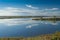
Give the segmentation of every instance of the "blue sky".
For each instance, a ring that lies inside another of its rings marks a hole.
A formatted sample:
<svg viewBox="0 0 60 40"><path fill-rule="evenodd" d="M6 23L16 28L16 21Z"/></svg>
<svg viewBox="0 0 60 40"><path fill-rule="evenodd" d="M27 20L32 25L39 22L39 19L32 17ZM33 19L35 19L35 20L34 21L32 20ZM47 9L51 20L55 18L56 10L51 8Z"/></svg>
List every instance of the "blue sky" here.
<svg viewBox="0 0 60 40"><path fill-rule="evenodd" d="M50 16L51 14L54 15L59 16L60 14L60 0L0 0L0 16L5 15L9 16L12 15L17 15L30 16L28 15L37 16L43 16L41 15L48 16L46 15Z"/></svg>

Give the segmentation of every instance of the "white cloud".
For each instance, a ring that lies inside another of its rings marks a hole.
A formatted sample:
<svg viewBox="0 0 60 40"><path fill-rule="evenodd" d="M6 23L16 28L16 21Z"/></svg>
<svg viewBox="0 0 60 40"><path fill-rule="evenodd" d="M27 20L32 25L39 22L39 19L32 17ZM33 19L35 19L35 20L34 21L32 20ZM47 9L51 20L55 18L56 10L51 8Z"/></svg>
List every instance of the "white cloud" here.
<svg viewBox="0 0 60 40"><path fill-rule="evenodd" d="M50 9L44 9L47 10L59 10L59 8L52 8Z"/></svg>
<svg viewBox="0 0 60 40"><path fill-rule="evenodd" d="M26 5L26 7L34 9L38 9L38 7L34 7L31 5Z"/></svg>
<svg viewBox="0 0 60 40"><path fill-rule="evenodd" d="M6 7L2 9L0 9L0 16L15 16L16 15L21 16L25 15L23 16L31 16L29 15L34 16L48 16L46 15L51 16L56 15L59 16L60 16L60 10L58 11L59 8L46 9L38 10L40 9L35 10L37 9L28 9L18 8L10 7ZM27 6L32 7L31 5L26 5L27 7L29 7ZM52 14L53 15L51 15L51 14Z"/></svg>
<svg viewBox="0 0 60 40"><path fill-rule="evenodd" d="M17 8L7 7L6 8L0 9L0 16L7 16L18 15L13 12L17 12L19 11L15 9Z"/></svg>
<svg viewBox="0 0 60 40"><path fill-rule="evenodd" d="M20 16L24 13L29 13L27 14L30 15L31 15L35 13L35 10L24 9L20 8L8 7L4 7L6 8L0 9L0 16L12 16L19 15L17 16L21 15ZM28 15L26 14L24 14L26 15ZM32 13L32 11L33 11L33 12Z"/></svg>

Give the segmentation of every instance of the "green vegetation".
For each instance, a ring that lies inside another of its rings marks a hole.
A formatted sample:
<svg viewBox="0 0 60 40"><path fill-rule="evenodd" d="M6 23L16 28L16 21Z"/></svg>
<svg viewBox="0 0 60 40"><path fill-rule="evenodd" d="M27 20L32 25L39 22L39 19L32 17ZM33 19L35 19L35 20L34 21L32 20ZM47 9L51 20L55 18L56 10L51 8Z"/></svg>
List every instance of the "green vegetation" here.
<svg viewBox="0 0 60 40"><path fill-rule="evenodd" d="M47 34L38 36L32 37L26 37L28 38L21 37L19 38L17 37L13 38L15 37L7 38L0 38L0 40L60 40L60 32L58 32L51 34Z"/></svg>

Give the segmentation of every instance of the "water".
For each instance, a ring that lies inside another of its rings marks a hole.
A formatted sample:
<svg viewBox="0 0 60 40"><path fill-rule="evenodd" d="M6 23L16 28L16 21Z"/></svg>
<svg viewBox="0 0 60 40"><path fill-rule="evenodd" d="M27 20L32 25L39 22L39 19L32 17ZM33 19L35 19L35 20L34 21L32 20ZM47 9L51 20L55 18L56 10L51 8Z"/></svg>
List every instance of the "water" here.
<svg viewBox="0 0 60 40"><path fill-rule="evenodd" d="M57 31L60 31L60 21L55 21L57 22L53 21L46 21L36 20L32 20L32 18L20 18L18 19L0 19L0 37L28 37L41 35L46 34L51 34Z"/></svg>

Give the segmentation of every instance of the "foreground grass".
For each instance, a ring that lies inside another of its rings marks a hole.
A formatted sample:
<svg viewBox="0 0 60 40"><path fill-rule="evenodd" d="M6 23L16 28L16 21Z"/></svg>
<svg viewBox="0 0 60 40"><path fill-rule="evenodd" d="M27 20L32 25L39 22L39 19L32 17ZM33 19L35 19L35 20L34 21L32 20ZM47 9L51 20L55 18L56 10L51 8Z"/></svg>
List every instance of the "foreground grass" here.
<svg viewBox="0 0 60 40"><path fill-rule="evenodd" d="M47 34L38 36L25 38L24 37L16 38L13 37L9 38L0 38L0 40L60 40L60 32L58 32L51 34Z"/></svg>

